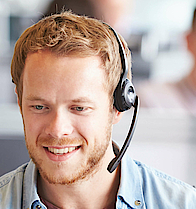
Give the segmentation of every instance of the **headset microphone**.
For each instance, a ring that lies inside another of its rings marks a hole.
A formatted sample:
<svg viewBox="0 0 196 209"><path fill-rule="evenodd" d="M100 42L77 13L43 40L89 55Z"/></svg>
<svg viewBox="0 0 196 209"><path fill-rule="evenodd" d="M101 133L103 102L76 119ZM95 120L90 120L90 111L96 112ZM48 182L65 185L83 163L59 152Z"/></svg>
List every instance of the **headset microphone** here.
<svg viewBox="0 0 196 209"><path fill-rule="evenodd" d="M121 59L121 63L123 71L120 78L119 82L114 92L114 105L116 109L120 112L121 112L125 111L129 109L133 106L134 107L134 111L132 120L130 128L128 134L124 143L121 149L115 158L113 158L111 162L109 164L107 170L111 173L116 169L125 153L131 141L135 128L138 116L139 108L139 99L135 92L134 86L133 85L131 81L127 78L128 70L128 63L125 51L121 41L118 35L114 29L105 23L103 24L106 24L109 28L114 34L116 38L119 45L119 51Z"/></svg>
<svg viewBox="0 0 196 209"><path fill-rule="evenodd" d="M131 125L127 136L125 141L123 145L121 150L119 152L116 157L112 159L112 160L109 164L107 168L107 170L111 173L116 169L125 153L130 143L135 129L138 116L139 110L139 99L137 95L136 97L134 107L134 112Z"/></svg>

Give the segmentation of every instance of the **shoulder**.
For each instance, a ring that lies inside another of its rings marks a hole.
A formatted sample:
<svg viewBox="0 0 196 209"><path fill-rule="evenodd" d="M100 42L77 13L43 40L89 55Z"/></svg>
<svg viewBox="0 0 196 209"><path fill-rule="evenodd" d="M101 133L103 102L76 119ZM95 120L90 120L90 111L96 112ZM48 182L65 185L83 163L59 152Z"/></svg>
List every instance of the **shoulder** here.
<svg viewBox="0 0 196 209"><path fill-rule="evenodd" d="M166 209L170 208L183 209L195 209L196 197L196 189L192 186L185 183L158 170L140 162L133 160L129 155L125 155L121 162L121 177L119 191L118 195L123 197L123 200L133 208L135 207L135 202L140 201L140 208L144 206L144 208L157 209L157 208Z"/></svg>
<svg viewBox="0 0 196 209"><path fill-rule="evenodd" d="M11 209L12 207L12 202L16 202L16 198L17 200L21 200L22 190L23 181L24 177L24 174L27 164L24 164L16 169L0 177L0 208L9 208L9 204Z"/></svg>
<svg viewBox="0 0 196 209"><path fill-rule="evenodd" d="M191 209L195 207L196 197L196 189L192 186L180 180L166 174L165 173L137 161L134 161L139 171L141 182L143 188L143 192L145 201L149 204L154 204L157 202L158 206L162 204L168 207L170 206L177 207L175 208ZM152 202L150 201L154 201L154 203Z"/></svg>
<svg viewBox="0 0 196 209"><path fill-rule="evenodd" d="M0 177L0 191L3 188L12 181L12 180L21 176L23 176L23 174L26 168L27 164L28 163L26 163L22 165L16 169L8 173L7 173Z"/></svg>
<svg viewBox="0 0 196 209"><path fill-rule="evenodd" d="M148 176L148 179L161 181L164 180L165 182L178 184L192 189L195 190L191 185L187 184L184 182L169 175L159 170L149 166L145 164L135 160L132 161L135 163L139 170L142 177L147 178Z"/></svg>

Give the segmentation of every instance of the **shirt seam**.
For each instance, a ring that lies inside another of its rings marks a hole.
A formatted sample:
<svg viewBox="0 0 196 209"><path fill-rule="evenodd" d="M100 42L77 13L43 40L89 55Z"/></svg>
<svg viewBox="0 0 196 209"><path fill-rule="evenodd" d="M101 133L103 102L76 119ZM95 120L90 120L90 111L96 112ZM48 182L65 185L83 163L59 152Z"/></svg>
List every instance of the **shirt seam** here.
<svg viewBox="0 0 196 209"><path fill-rule="evenodd" d="M166 180L170 182L170 183L174 183L180 186L185 187L193 191L195 191L195 188L192 186L182 181L181 180L171 176L157 169L150 167L145 164L141 164L140 162L136 161L135 161L138 166L139 167L143 169L147 169L149 173L150 172L154 174L154 175L163 180Z"/></svg>
<svg viewBox="0 0 196 209"><path fill-rule="evenodd" d="M14 171L10 171L12 172L5 174L7 175L0 177L3 179L0 179L0 189L9 184L14 177L21 173L24 173L26 166L26 165L23 167L19 170L19 169Z"/></svg>

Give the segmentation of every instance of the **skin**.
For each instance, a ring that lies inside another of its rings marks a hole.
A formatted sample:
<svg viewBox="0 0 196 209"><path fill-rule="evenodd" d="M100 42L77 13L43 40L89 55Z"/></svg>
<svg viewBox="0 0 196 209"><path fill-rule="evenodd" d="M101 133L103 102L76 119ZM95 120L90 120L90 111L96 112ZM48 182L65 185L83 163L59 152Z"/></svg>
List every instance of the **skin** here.
<svg viewBox="0 0 196 209"><path fill-rule="evenodd" d="M23 76L23 90L21 111L24 125L26 143L30 155L39 170L38 181L38 192L43 198L57 206L63 208L103 208L114 202L119 184L119 168L111 174L107 170L107 166L114 156L112 146L111 135L112 125L118 122L123 115L110 105L108 93L103 86L104 80L104 71L101 67L101 59L97 56L83 58L74 56L58 57L47 51L38 51L27 56ZM69 153L58 155L50 152L48 148L62 149L71 147L75 149Z"/></svg>
<svg viewBox="0 0 196 209"><path fill-rule="evenodd" d="M189 32L186 37L187 44L187 48L191 54L193 58L194 63L191 71L189 75L188 74L188 78L195 87L196 89L196 29L190 31Z"/></svg>

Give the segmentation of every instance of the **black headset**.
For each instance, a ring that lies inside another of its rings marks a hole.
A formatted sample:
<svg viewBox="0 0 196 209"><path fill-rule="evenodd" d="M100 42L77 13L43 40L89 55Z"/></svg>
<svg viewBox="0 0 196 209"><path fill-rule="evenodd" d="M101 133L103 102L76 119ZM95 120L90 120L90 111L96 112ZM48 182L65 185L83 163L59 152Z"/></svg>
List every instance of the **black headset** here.
<svg viewBox="0 0 196 209"><path fill-rule="evenodd" d="M125 51L121 41L116 31L111 27L105 23L103 24L106 24L116 37L119 47L119 51L121 59L121 63L123 71L120 78L119 82L115 90L113 95L114 99L114 105L116 109L120 112L123 112L129 109L133 106L134 107L134 111L132 120L130 128L125 141L121 149L117 155L112 160L109 164L107 170L111 173L115 170L120 162L126 151L131 141L135 128L137 120L139 109L139 100L138 96L137 96L133 85L131 81L127 78L128 70L128 63Z"/></svg>

